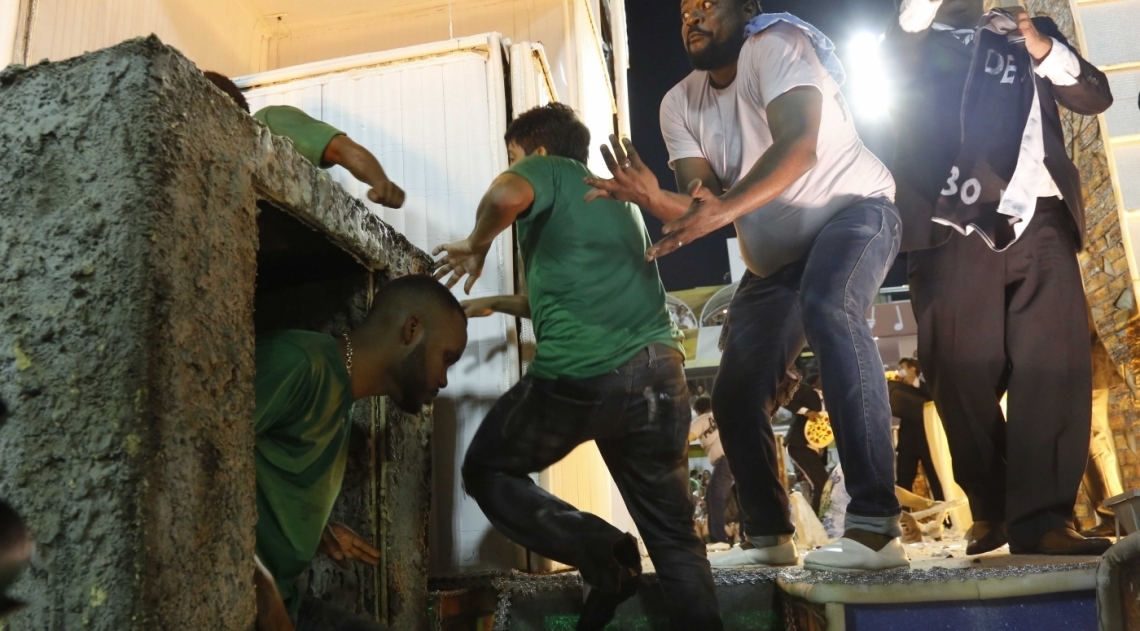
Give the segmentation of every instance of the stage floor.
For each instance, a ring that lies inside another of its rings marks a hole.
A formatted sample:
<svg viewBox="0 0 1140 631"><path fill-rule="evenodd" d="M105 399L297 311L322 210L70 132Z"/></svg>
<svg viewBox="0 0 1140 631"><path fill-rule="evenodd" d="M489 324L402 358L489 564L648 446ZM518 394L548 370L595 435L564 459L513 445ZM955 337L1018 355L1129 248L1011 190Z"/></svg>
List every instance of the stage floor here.
<svg viewBox="0 0 1140 631"><path fill-rule="evenodd" d="M964 540L907 544L911 568L880 572L842 573L805 570L801 567L716 569L713 574L727 630L778 631L788 628L787 619L797 618L795 628L860 630L989 628L1014 630L1081 629L1095 627L1095 589L1098 558L1010 555L1005 548L980 556L966 558ZM510 572L453 577L437 583L437 589L469 589L483 592L484 608L494 603L493 629L501 631L549 631L574 628L582 597L581 581L576 571L541 574ZM613 629L669 629L665 614L667 605L649 560L645 558L646 586L620 609Z"/></svg>

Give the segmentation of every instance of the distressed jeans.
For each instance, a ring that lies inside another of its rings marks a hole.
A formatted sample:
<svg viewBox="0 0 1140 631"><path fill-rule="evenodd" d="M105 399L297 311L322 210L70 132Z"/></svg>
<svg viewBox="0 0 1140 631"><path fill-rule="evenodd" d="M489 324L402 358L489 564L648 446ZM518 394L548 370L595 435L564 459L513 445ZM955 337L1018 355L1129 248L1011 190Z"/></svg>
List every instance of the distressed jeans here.
<svg viewBox="0 0 1140 631"><path fill-rule="evenodd" d="M824 396L851 500L846 517L846 527L900 537L899 516L901 509L895 494L895 458L891 436L891 414L883 365L865 313L874 299L899 249L901 224L896 207L884 198L862 200L838 213L818 234L807 256L764 279L746 272L729 307L727 340L713 392L713 406L723 446L736 479L746 535L769 546L779 536L793 534L788 498L779 468L770 416L780 381L807 342L818 359Z"/></svg>
<svg viewBox="0 0 1140 631"><path fill-rule="evenodd" d="M649 552L666 595L672 624L678 630L722 628L711 570L694 526L694 508L689 491L687 444L690 415L681 353L664 345L650 345L620 367L604 375L583 380L523 378L495 404L479 428L467 452L462 470L465 489L477 502L492 524L515 542L546 557L579 568L584 581L599 589L617 589L613 546L624 534L600 517L581 511L536 485L529 476L565 458L578 444L595 441Z"/></svg>

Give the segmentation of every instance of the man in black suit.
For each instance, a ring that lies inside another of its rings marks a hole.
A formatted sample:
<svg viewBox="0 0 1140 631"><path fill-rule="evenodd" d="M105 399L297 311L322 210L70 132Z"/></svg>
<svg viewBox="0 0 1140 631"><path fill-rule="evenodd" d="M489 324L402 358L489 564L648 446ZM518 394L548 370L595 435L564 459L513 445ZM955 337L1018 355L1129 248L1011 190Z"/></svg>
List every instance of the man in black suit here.
<svg viewBox="0 0 1140 631"><path fill-rule="evenodd" d="M820 507L823 489L828 476L826 465L828 461L826 451L821 452L810 446L805 435L805 427L810 417L823 411L823 402L821 392L821 380L819 375L811 375L805 381L803 386L796 391L787 407L794 415L794 419L789 429L786 440L786 447L789 455L809 479L812 486L812 496L808 499L814 511L818 514Z"/></svg>
<svg viewBox="0 0 1140 631"><path fill-rule="evenodd" d="M1033 169L1037 207L1016 241L1001 251L992 250L978 234L963 234L931 221L939 197L958 189L956 160L961 148L962 120L978 113L960 110L985 0L903 0L899 21L885 44L901 89L895 112L898 136L895 169L898 205L904 222L902 249L909 252L911 294L919 327L919 353L948 437L957 481L967 493L975 522L966 551L976 555L1009 543L1011 553L1100 554L1111 543L1104 539L1086 539L1072 529L1072 510L1087 458L1090 426L1091 376L1083 286L1076 255L1085 245L1085 220L1079 173L1067 154L1057 104L1084 116L1105 111L1113 101L1105 75L1079 56L1049 18L1030 18L1019 6L1009 9L1031 58L1039 102L1044 160L1018 161L1017 168ZM1004 419L998 401L1008 391L1008 419Z"/></svg>
<svg viewBox="0 0 1140 631"><path fill-rule="evenodd" d="M932 400L928 386L922 378L920 363L914 358L904 358L899 361L898 372L899 380L888 381L889 397L892 414L900 419L897 442L896 475L896 485L912 492L920 461L934 500L941 501L945 498L935 469L925 428L925 404Z"/></svg>

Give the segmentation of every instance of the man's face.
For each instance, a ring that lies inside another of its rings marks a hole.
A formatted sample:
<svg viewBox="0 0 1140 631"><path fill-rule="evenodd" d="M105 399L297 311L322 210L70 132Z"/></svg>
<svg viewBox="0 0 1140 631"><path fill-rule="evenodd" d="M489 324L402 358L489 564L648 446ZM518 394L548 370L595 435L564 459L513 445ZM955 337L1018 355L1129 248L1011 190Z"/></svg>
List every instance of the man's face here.
<svg viewBox="0 0 1140 631"><path fill-rule="evenodd" d="M424 405L430 404L447 384L447 370L462 357L467 343L466 323L460 313L450 312L435 315L436 326L425 328L418 341L401 363L398 378L398 394L392 399L403 410L411 414L419 413Z"/></svg>
<svg viewBox="0 0 1140 631"><path fill-rule="evenodd" d="M541 146L537 148L529 154L519 145L514 141L510 141L507 146L508 152L508 164L513 166L517 162L528 156L533 154L548 155L546 148Z"/></svg>
<svg viewBox="0 0 1140 631"><path fill-rule="evenodd" d="M682 37L692 65L697 70L716 70L734 63L737 59L744 42L743 28L754 13L754 3L741 4L740 0L681 0L682 24Z"/></svg>
<svg viewBox="0 0 1140 631"><path fill-rule="evenodd" d="M527 156L526 151L515 142L511 141L507 146L508 150L509 165L513 165Z"/></svg>

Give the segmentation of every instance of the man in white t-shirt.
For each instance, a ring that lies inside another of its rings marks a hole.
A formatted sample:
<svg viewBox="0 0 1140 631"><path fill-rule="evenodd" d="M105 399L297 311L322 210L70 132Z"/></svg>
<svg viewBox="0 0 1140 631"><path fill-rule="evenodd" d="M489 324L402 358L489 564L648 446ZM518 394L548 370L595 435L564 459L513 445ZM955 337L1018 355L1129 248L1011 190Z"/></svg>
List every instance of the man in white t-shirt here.
<svg viewBox="0 0 1140 631"><path fill-rule="evenodd" d="M707 454L713 467L712 473L706 490L705 497L708 514L708 530L711 543L728 543L730 539L725 528L725 512L734 482L733 476L721 444L718 427L712 412L712 399L707 396L701 396L694 403L694 410L698 415L691 424L689 431L689 442L699 439L701 445Z"/></svg>
<svg viewBox="0 0 1140 631"><path fill-rule="evenodd" d="M714 566L785 565L797 563L787 494L782 484L769 412L780 381L807 341L819 359L823 380L829 384L826 400L852 500L847 516L845 537L805 557L805 566L820 569L884 569L909 565L900 541L887 387L877 347L864 316L898 251L900 226L891 174L861 143L839 89L843 74L829 39L794 16L761 14L756 0L681 0L682 35L695 71L673 89L662 102L661 125L679 186L690 194L663 192L628 140L602 150L614 179L587 181L597 189L590 194L633 201L665 222L665 238L648 251L649 258L662 256L729 223L735 223L747 271L729 308L727 342L713 394L714 411L737 484L747 541L739 547L709 559Z"/></svg>

